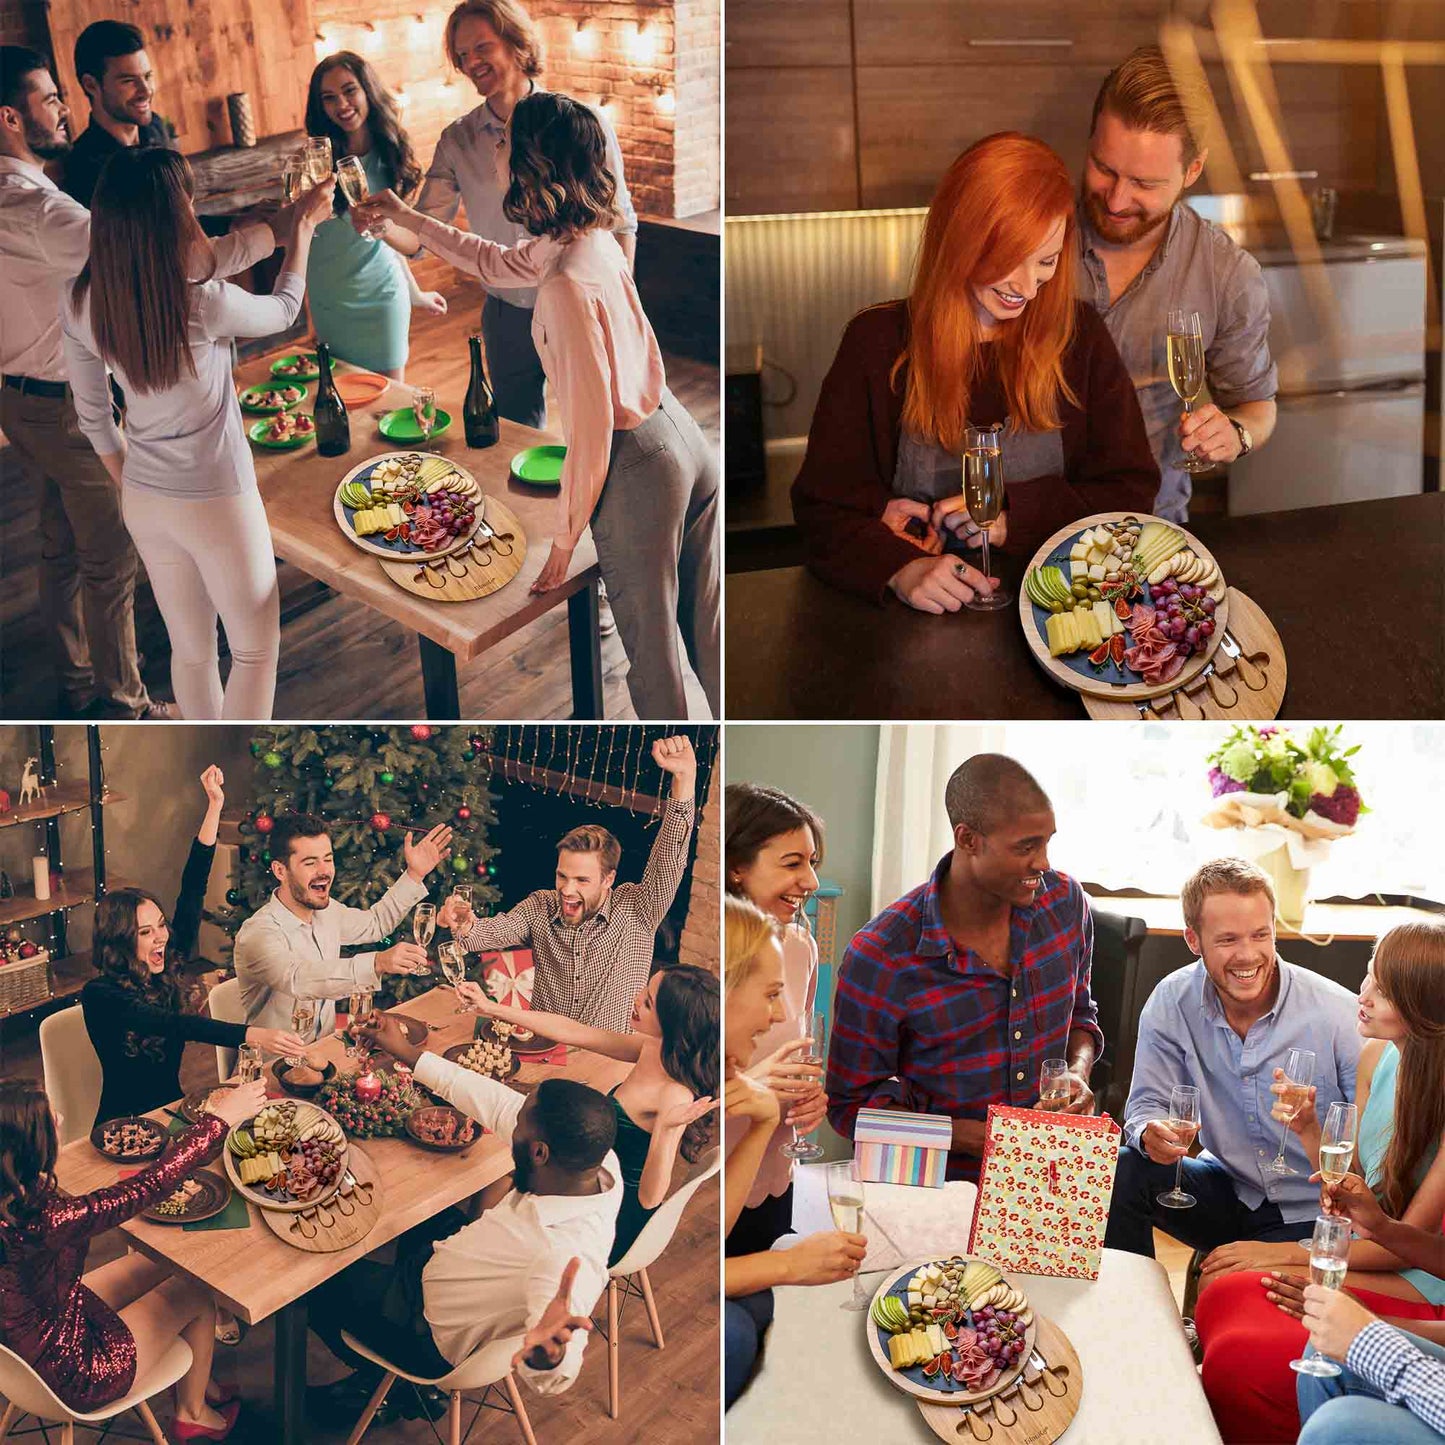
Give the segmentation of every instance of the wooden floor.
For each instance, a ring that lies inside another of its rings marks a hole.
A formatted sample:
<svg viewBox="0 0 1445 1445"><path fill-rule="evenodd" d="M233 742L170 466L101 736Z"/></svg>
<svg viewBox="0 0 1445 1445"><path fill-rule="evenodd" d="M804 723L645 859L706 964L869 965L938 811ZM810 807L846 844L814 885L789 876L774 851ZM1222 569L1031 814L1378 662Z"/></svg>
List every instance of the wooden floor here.
<svg viewBox="0 0 1445 1445"><path fill-rule="evenodd" d="M283 623L275 717L301 719L406 719L423 716L423 697L416 636L361 603L334 595ZM37 489L8 446L0 447L0 716L57 718L54 676L39 613L38 590L39 543ZM566 719L571 711L566 609L559 606L483 658L457 669L464 718ZM467 335L476 327L482 297L480 289L461 281L450 295L447 317L414 317L408 376L431 382L441 394L459 395L465 390L468 361ZM715 447L719 438L719 369L686 358L665 357L669 385ZM154 699L170 699L168 641L148 587L142 586L137 601L138 634L146 681ZM616 633L602 638L605 707L608 718L635 718L625 686L627 663ZM316 593L314 581L284 563L279 568L283 611ZM687 675L690 716L707 718L706 700L690 671Z"/></svg>
<svg viewBox="0 0 1445 1445"><path fill-rule="evenodd" d="M643 1439L655 1445L700 1445L717 1440L720 1405L719 1192L716 1178L695 1195L667 1252L649 1271L665 1336L665 1352L653 1347L640 1301L627 1305L621 1323L621 1419L613 1421L607 1415L607 1347L599 1334L589 1343L581 1375L569 1392L546 1398L521 1387L539 1445L586 1440L589 1445L627 1445ZM216 1375L239 1388L241 1397L270 1412L274 1324L262 1321L233 1349L218 1347ZM41 1076L37 1037L33 1031L22 1035L13 1023L6 1034L4 1077ZM372 1429L365 1438L379 1445L421 1445L438 1440L425 1418ZM208 1046L189 1045L180 1078L187 1094L216 1082L215 1051ZM521 1438L513 1422L489 1410L470 1437L471 1445L515 1445ZM308 1380L313 1384L339 1379L346 1371L313 1334L309 1343ZM269 1445L272 1437L263 1418L243 1418L231 1438L238 1445ZM92 1268L124 1253L121 1234L115 1230L94 1243L86 1265ZM308 1445L334 1445L347 1435L312 1426ZM164 1429L173 1417L168 1398L153 1406ZM99 1435L77 1426L77 1445L94 1445ZM140 1421L133 1415L121 1427L134 1436L142 1432ZM463 1427L471 1420L474 1406L464 1410ZM605 1322L605 1297L597 1315Z"/></svg>

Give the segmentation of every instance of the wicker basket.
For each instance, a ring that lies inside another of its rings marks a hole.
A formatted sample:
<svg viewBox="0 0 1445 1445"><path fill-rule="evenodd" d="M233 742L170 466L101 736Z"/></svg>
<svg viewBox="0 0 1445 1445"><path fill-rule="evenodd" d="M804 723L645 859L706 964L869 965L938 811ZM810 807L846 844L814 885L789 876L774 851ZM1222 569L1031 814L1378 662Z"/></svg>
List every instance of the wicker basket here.
<svg viewBox="0 0 1445 1445"><path fill-rule="evenodd" d="M17 962L0 966L0 1016L16 1012L44 1002L53 996L49 970L50 955L43 949L35 957Z"/></svg>

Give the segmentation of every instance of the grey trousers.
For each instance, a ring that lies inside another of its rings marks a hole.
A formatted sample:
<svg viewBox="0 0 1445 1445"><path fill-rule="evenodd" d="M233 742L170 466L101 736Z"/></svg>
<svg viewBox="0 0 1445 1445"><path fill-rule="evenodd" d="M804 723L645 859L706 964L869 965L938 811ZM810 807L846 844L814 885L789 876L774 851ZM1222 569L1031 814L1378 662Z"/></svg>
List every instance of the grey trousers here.
<svg viewBox="0 0 1445 1445"><path fill-rule="evenodd" d="M488 372L499 416L539 430L546 426L545 374L531 334L533 310L508 304L489 294L484 304L481 320Z"/></svg>
<svg viewBox="0 0 1445 1445"><path fill-rule="evenodd" d="M60 686L72 705L81 706L90 691L105 712L133 718L150 703L137 666L134 614L137 556L121 516L120 491L79 429L71 397L47 398L0 386L0 430L41 479L40 531L41 535L40 602L46 625L52 630Z"/></svg>
<svg viewBox="0 0 1445 1445"><path fill-rule="evenodd" d="M639 719L686 719L687 709L677 634L702 685L714 718L721 718L719 613L718 462L693 418L666 389L657 411L635 430L615 432L608 475L590 523L601 572L629 664L628 689Z"/></svg>

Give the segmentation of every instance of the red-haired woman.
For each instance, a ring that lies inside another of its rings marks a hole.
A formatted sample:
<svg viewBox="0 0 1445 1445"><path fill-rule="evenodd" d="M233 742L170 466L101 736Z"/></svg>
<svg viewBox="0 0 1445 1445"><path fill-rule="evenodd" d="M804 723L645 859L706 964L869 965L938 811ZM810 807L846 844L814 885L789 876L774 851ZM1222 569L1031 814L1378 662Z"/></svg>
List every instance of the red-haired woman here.
<svg viewBox="0 0 1445 1445"><path fill-rule="evenodd" d="M965 426L1008 421L1002 444L1007 510L990 531L990 542L1031 550L1056 529L1088 513L1111 510L1148 511L1160 481L1130 378L1095 308L1075 298L1074 186L1062 160L1042 141L1010 131L987 137L966 150L944 175L928 212L912 293L907 299L870 307L850 322L821 392L793 499L810 569L829 583L882 600L888 588L912 608L950 613L995 584L950 549L980 545L961 499L961 459Z"/></svg>

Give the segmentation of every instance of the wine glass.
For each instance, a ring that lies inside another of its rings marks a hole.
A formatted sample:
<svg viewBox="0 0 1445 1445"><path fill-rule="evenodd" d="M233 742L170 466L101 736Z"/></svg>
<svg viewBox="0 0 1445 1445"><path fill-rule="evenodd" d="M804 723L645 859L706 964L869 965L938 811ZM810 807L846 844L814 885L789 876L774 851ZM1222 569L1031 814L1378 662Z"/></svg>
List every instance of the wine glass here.
<svg viewBox="0 0 1445 1445"><path fill-rule="evenodd" d="M363 164L359 157L349 155L343 157L337 162L336 171L338 183L348 202L354 206L364 201L369 196L369 188ZM377 227L368 227L364 233L369 237L375 237L378 233Z"/></svg>
<svg viewBox="0 0 1445 1445"><path fill-rule="evenodd" d="M313 185L320 185L332 174L333 168L332 148L330 139L325 137L313 137L308 139L303 153L307 180Z"/></svg>
<svg viewBox="0 0 1445 1445"><path fill-rule="evenodd" d="M806 1028L809 1041L806 1051L797 1057L795 1061L820 1071L824 1062L822 1047L824 1031L824 1016L820 1013L814 1012L805 1016L802 1021ZM825 1152L819 1143L810 1141L794 1127L792 1140L781 1148L782 1155L792 1160L815 1160L821 1158Z"/></svg>
<svg viewBox="0 0 1445 1445"><path fill-rule="evenodd" d="M1189 1085L1175 1085L1171 1087L1169 1125L1176 1134L1187 1132L1186 1144L1191 1141L1199 1128L1199 1089ZM1183 1155L1177 1162L1175 1183L1173 1189L1156 1197L1157 1202L1165 1207L1179 1209L1193 1207L1197 1198L1182 1189L1182 1175Z"/></svg>
<svg viewBox="0 0 1445 1445"><path fill-rule="evenodd" d="M289 204L297 197L304 185L307 174L307 163L305 153L298 151L287 156L283 161L281 173L281 181L284 201Z"/></svg>
<svg viewBox="0 0 1445 1445"><path fill-rule="evenodd" d="M1172 309L1167 314L1167 364L1171 385L1183 403L1186 415L1192 413L1192 404L1204 387L1206 374L1204 349L1200 316L1197 312ZM1179 465L1184 472L1195 473L1213 470L1215 463L1187 453Z"/></svg>
<svg viewBox="0 0 1445 1445"><path fill-rule="evenodd" d="M1351 1103L1336 1101L1329 1106L1323 1126L1319 1157L1320 1173L1325 1184L1338 1184L1348 1172L1355 1148L1358 1117L1357 1107Z"/></svg>
<svg viewBox="0 0 1445 1445"><path fill-rule="evenodd" d="M356 1033L357 1025L372 1012L373 998L372 990L358 989L348 997L348 1041L344 1050L348 1057L363 1057L366 1052Z"/></svg>
<svg viewBox="0 0 1445 1445"><path fill-rule="evenodd" d="M298 996L293 999L292 1021L293 1031L304 1039L309 1039L317 1021L318 1008L317 999L309 997ZM288 1055L286 1059L289 1068L299 1068L304 1062L304 1057Z"/></svg>
<svg viewBox="0 0 1445 1445"><path fill-rule="evenodd" d="M826 1180L830 1211L836 1228L844 1233L858 1234L862 1232L865 1199L863 1182L855 1176L853 1159L831 1163L826 1166ZM861 1265L854 1275L852 1295L840 1307L846 1310L855 1311L867 1309L870 1302L861 1279L862 1270Z"/></svg>
<svg viewBox="0 0 1445 1445"><path fill-rule="evenodd" d="M991 575L989 527L1003 512L1005 491L1001 452L1000 426L967 426L963 459L963 492L969 517L981 530L981 570L985 577ZM997 610L1011 604L1011 595L1001 586L990 593L976 591L972 600L964 604L972 610Z"/></svg>
<svg viewBox="0 0 1445 1445"><path fill-rule="evenodd" d="M427 386L415 386L412 392L412 408L414 418L423 438L423 445L428 446L436 421L436 398L434 389Z"/></svg>
<svg viewBox="0 0 1445 1445"><path fill-rule="evenodd" d="M1313 1236L1309 1246L1311 1283L1329 1290L1336 1290L1341 1287L1348 1271L1348 1257L1351 1238L1351 1223L1346 1215L1319 1215L1316 1220ZM1291 1368L1302 1374L1325 1377L1339 1375L1341 1370L1339 1365L1319 1354L1289 1361Z"/></svg>
<svg viewBox="0 0 1445 1445"><path fill-rule="evenodd" d="M416 943L425 952L434 934L436 919L436 905L429 903L421 903L416 907L413 917L413 930Z"/></svg>
<svg viewBox="0 0 1445 1445"><path fill-rule="evenodd" d="M1307 1102L1309 1089L1315 1073L1315 1055L1313 1051L1302 1049L1290 1050L1285 1071L1284 1090L1279 1096L1279 1107L1287 1113L1282 1127L1279 1147L1276 1158L1265 1166L1266 1171L1281 1176L1295 1175L1299 1172L1286 1162L1284 1152L1290 1124Z"/></svg>
<svg viewBox="0 0 1445 1445"><path fill-rule="evenodd" d="M1064 1109L1068 1104L1071 1094L1068 1078L1068 1061L1064 1059L1044 1059L1040 1072L1040 1096L1037 1108L1046 1111L1056 1111Z"/></svg>
<svg viewBox="0 0 1445 1445"><path fill-rule="evenodd" d="M451 896L470 911L473 906L473 885L469 883L456 883L453 888Z"/></svg>
<svg viewBox="0 0 1445 1445"><path fill-rule="evenodd" d="M243 1042L238 1049L236 1068L236 1076L240 1084L244 1085L260 1080L263 1072L263 1055L259 1046Z"/></svg>

